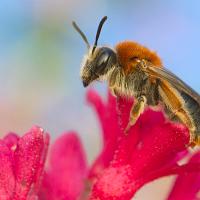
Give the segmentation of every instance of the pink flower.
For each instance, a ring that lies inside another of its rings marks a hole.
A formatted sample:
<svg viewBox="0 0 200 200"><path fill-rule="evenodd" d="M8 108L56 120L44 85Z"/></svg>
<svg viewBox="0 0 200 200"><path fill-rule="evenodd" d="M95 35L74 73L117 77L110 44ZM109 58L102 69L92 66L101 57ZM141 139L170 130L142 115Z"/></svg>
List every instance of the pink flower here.
<svg viewBox="0 0 200 200"><path fill-rule="evenodd" d="M96 174L97 181L95 182L89 199L101 199L105 200L120 199L120 200L131 199L138 190L140 188L145 184L155 179L175 172L170 171L178 166L177 162L182 158L181 154L186 151L186 147L189 142L189 135L188 131L184 126L176 124L172 124L166 120L161 112L156 112L148 109L139 119L135 125L129 130L128 135L125 135L123 131L128 122L130 110L132 102L124 99L119 99L117 104L118 112L113 106L112 115L112 119L106 119L111 115L108 109L113 105L113 97L110 96L107 104L103 104L100 97L95 92L90 92L88 98L94 105L100 118L104 132L104 143L109 144L115 148L109 149L105 145L101 155L100 156L93 167L93 172L95 168L99 169L98 165L102 165L103 161L108 160L107 153L108 153L110 159L105 166L104 171L102 168L101 172ZM111 126L118 130L114 133L116 138L113 141L111 134L114 132L105 131L107 126ZM116 123L117 119L121 120L117 123ZM108 149L109 153L106 150Z"/></svg>
<svg viewBox="0 0 200 200"><path fill-rule="evenodd" d="M195 163L191 163L180 165L178 163L184 156L188 155L187 146L189 142L189 134L187 128L179 124L173 124L166 120L161 111L157 112L147 109L143 115L139 119L135 126L131 128L126 136L123 131L127 124L132 101L128 101L124 99L117 100L109 94L105 103L96 92L90 90L87 95L87 100L95 109L101 124L102 130L102 137L103 143L101 152L97 157L91 167L88 167L85 154L79 138L73 133L65 134L58 139L53 146L50 153L50 162L43 181L43 186L40 195L40 200L62 200L66 199L73 200L77 199L104 200L130 200L135 194L144 184L161 177L173 174L177 174L181 176L185 173L199 173L200 167L200 161L196 159Z"/></svg>
<svg viewBox="0 0 200 200"><path fill-rule="evenodd" d="M38 127L33 127L30 131L20 138L16 134L12 133L8 134L3 140L0 140L0 200L32 200L37 199L37 194L39 190L42 175L46 156L48 146L49 138L48 134L44 133L42 129Z"/></svg>

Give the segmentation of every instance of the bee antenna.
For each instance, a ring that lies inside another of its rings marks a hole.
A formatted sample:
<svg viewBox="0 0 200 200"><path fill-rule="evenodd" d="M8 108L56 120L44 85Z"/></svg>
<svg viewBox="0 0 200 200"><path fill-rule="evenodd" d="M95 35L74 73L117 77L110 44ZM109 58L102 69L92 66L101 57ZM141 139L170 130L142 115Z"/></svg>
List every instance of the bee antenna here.
<svg viewBox="0 0 200 200"><path fill-rule="evenodd" d="M88 49L90 48L90 45L87 39L87 38L84 33L83 33L75 22L74 20L72 23L72 24L76 31L79 33L86 44Z"/></svg>
<svg viewBox="0 0 200 200"><path fill-rule="evenodd" d="M102 27L104 23L107 19L107 16L104 16L101 20L98 27L95 40L94 45L92 51L92 55L94 51L97 46L98 41Z"/></svg>

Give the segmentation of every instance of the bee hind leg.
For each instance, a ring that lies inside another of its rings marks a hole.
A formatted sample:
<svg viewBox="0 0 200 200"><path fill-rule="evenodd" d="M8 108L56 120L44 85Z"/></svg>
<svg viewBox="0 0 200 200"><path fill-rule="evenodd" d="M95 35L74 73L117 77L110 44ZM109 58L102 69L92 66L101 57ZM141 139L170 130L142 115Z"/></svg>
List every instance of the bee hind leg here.
<svg viewBox="0 0 200 200"><path fill-rule="evenodd" d="M146 98L145 96L141 96L136 99L136 103L133 104L132 108L131 108L129 121L127 127L125 129L125 134L127 134L127 133L131 127L135 124L140 115L141 114L143 113L146 103Z"/></svg>
<svg viewBox="0 0 200 200"><path fill-rule="evenodd" d="M200 146L200 133L193 130L190 130L191 135L190 136L190 141L189 146L193 148L193 147L198 146Z"/></svg>
<svg viewBox="0 0 200 200"><path fill-rule="evenodd" d="M168 111L168 118L173 121L176 122L182 123L186 125L188 127L190 134L190 140L188 145L193 148L193 147L198 146L200 146L200 132L198 131L196 131L196 129L193 124L188 115L184 111L182 108L180 108L170 113Z"/></svg>

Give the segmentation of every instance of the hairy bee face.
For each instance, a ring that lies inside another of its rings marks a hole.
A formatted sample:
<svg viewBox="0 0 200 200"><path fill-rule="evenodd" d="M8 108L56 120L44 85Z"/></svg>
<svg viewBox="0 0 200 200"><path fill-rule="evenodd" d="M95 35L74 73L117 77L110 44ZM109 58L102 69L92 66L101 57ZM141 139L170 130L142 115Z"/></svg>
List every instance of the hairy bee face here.
<svg viewBox="0 0 200 200"><path fill-rule="evenodd" d="M117 62L117 58L116 54L112 49L105 47L99 47L101 48L96 48L94 52L93 51L89 51L89 54L84 61L83 64L81 71L81 77L84 87L88 86L91 82L95 80L99 80L103 78L112 68Z"/></svg>

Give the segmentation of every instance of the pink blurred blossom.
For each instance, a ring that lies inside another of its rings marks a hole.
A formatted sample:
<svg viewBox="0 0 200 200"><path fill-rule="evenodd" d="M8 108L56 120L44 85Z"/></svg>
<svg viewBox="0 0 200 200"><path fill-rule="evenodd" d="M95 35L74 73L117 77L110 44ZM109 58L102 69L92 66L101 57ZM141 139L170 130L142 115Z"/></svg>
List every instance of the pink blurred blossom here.
<svg viewBox="0 0 200 200"><path fill-rule="evenodd" d="M8 134L4 139L0 140L0 200L30 200L37 199L37 194L39 190L45 161L46 157L49 140L49 136L39 127L33 127L30 131L23 136L19 137L13 133Z"/></svg>
<svg viewBox="0 0 200 200"><path fill-rule="evenodd" d="M88 169L86 158L81 142L77 135L73 132L68 132L70 133L65 133L55 141L51 148L49 159L49 166L46 171L44 177L43 182L43 186L40 192L40 199L45 200L74 200L78 198L84 190Z"/></svg>

